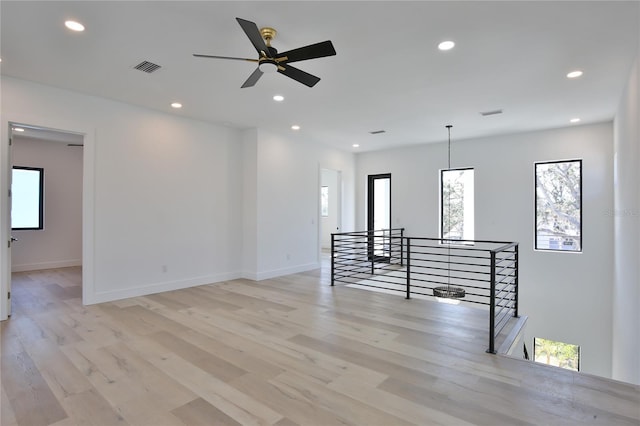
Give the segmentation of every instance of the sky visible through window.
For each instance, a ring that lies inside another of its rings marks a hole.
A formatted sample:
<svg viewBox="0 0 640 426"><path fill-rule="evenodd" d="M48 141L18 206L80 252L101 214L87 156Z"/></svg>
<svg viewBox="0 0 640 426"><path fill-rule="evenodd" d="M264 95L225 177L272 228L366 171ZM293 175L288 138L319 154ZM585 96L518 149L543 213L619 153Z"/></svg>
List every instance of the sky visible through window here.
<svg viewBox="0 0 640 426"><path fill-rule="evenodd" d="M11 219L12 229L42 229L43 197L43 169L31 168L16 168L13 169L12 182L12 200Z"/></svg>

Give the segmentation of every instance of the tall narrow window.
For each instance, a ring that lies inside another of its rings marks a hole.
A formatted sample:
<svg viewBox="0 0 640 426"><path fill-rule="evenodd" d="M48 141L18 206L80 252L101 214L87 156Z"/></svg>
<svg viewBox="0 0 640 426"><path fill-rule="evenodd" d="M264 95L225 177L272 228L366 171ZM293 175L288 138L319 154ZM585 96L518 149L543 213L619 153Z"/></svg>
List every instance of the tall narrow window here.
<svg viewBox="0 0 640 426"><path fill-rule="evenodd" d="M321 216L326 217L330 216L329 215L329 187L327 186L322 186L321 189Z"/></svg>
<svg viewBox="0 0 640 426"><path fill-rule="evenodd" d="M441 200L440 204L441 208L441 221L440 232L441 238L456 240L474 240L474 169L469 168L467 169L461 169L441 170L440 189Z"/></svg>
<svg viewBox="0 0 640 426"><path fill-rule="evenodd" d="M581 228L582 216L581 172L582 160L577 160L535 163L535 185L536 217L535 250L545 250L582 252Z"/></svg>
<svg viewBox="0 0 640 426"><path fill-rule="evenodd" d="M44 197L44 170L40 168L21 167L15 166L12 171L12 185L11 189L12 195L11 222L13 230L36 230L43 229Z"/></svg>
<svg viewBox="0 0 640 426"><path fill-rule="evenodd" d="M369 256L370 260L380 262L390 262L391 256L391 249L389 235L391 224L391 174L386 174L368 175L367 202L367 211L368 217L367 224L367 228L369 232Z"/></svg>

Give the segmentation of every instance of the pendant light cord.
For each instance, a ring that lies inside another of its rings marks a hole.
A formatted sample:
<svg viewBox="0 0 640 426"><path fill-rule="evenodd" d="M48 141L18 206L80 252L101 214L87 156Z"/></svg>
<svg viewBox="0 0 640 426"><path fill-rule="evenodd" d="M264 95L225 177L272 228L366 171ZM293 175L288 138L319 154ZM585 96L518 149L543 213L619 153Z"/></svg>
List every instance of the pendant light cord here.
<svg viewBox="0 0 640 426"><path fill-rule="evenodd" d="M450 294L451 270L451 229L451 194L452 186L449 180L448 197L448 212L447 218L448 240L447 261L448 259L447 292L447 296L451 295ZM447 171L451 171L451 131L452 125L446 125L448 132L448 167Z"/></svg>

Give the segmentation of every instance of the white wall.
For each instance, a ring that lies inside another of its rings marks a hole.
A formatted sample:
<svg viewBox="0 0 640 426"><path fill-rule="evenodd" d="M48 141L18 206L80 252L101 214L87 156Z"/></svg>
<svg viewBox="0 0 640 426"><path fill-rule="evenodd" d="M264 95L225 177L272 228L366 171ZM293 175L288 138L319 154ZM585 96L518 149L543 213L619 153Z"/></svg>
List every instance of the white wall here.
<svg viewBox="0 0 640 426"><path fill-rule="evenodd" d="M612 188L612 123L603 123L536 132L461 141L456 141L453 127L452 167L475 167L475 225L476 239L515 241L520 242L520 313L529 316L526 335L529 351L533 352L532 337L541 337L580 345L582 350L582 371L607 377L611 377L611 354L613 247L613 218L608 213L613 206ZM446 132L443 125L443 143L433 144L360 154L356 155L357 187L356 228L366 229L366 175L391 172L392 176L392 226L404 226L408 235L437 237L438 233L438 172L447 165ZM534 161L583 158L583 254L537 252L533 251L534 207Z"/></svg>
<svg viewBox="0 0 640 426"><path fill-rule="evenodd" d="M258 243L257 236L258 217L257 204L258 183L257 170L258 159L257 158L257 128L244 130L242 133L243 169L242 220L243 220L242 233L243 242L242 249L242 263L243 277L256 280L257 276L257 247Z"/></svg>
<svg viewBox="0 0 640 426"><path fill-rule="evenodd" d="M85 303L93 303L223 280L241 276L242 232L242 143L239 131L160 112L2 76L2 124L5 131L7 120L65 130L82 130L85 135L84 205L83 278ZM2 131L2 178L6 177L7 133ZM2 218L4 226L7 222L6 213ZM6 202L2 197L3 215Z"/></svg>
<svg viewBox="0 0 640 426"><path fill-rule="evenodd" d="M339 227L340 201L341 203L339 171L327 169L321 169L321 186L325 186L328 187L328 216L321 216L321 247L324 249L331 249L331 234L334 233L340 232Z"/></svg>
<svg viewBox="0 0 640 426"><path fill-rule="evenodd" d="M620 103L614 123L614 195L615 203L613 208L615 244L614 249L615 257L613 303L613 355L612 374L613 378L640 385L640 272L639 268L640 260L640 174L638 170L640 162L640 132L638 124L640 120L640 71L636 60Z"/></svg>
<svg viewBox="0 0 640 426"><path fill-rule="evenodd" d="M44 169L44 203L44 230L13 230L11 234L19 240L12 245L12 271L25 271L58 267L77 266L82 264L82 165L83 147L69 147L64 143L25 138L14 133L12 149L13 164L17 166L39 167Z"/></svg>
<svg viewBox="0 0 640 426"><path fill-rule="evenodd" d="M319 266L319 199L320 167L342 170L345 200L342 221L346 231L354 228L354 158L352 154L304 141L303 133L296 137L255 130L240 131L180 117L176 114L152 110L2 76L2 146L0 191L7 190L8 163L8 122L16 122L83 133L85 138L83 181L83 303L94 303L241 277L261 279L314 268ZM2 238L8 238L6 201L3 197L0 217ZM7 249L2 246L2 271L9 269ZM5 294L9 283L4 272L0 294ZM6 318L8 308L2 303L0 318Z"/></svg>
<svg viewBox="0 0 640 426"><path fill-rule="evenodd" d="M352 154L306 141L303 134L299 136L279 135L260 129L257 132L257 256L256 275L250 278L258 280L280 275L308 270L319 267L320 252L319 233L320 210L319 206L320 168L328 168L342 171L344 186L344 200L342 223L345 230L354 229L354 158Z"/></svg>

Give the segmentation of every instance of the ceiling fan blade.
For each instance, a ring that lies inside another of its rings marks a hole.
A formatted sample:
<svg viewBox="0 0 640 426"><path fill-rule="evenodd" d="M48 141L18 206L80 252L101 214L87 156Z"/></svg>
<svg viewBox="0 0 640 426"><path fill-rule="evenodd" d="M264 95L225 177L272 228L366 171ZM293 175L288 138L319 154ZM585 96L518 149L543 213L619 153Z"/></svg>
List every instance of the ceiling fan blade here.
<svg viewBox="0 0 640 426"><path fill-rule="evenodd" d="M240 88L252 87L254 86L263 74L259 67L255 69L255 70L243 84Z"/></svg>
<svg viewBox="0 0 640 426"><path fill-rule="evenodd" d="M267 55L269 51L264 41L256 24L253 22L239 18L235 18L240 25L245 33L248 37L260 56Z"/></svg>
<svg viewBox="0 0 640 426"><path fill-rule="evenodd" d="M309 87L313 87L316 83L320 81L320 78L288 65L278 65L278 72L303 84Z"/></svg>
<svg viewBox="0 0 640 426"><path fill-rule="evenodd" d="M193 54L194 57L210 58L219 59L236 60L240 60L252 62L259 62L259 60L257 59L243 58L234 57L220 56L211 55L197 54Z"/></svg>
<svg viewBox="0 0 640 426"><path fill-rule="evenodd" d="M288 63L323 57L336 55L336 52L331 41L325 41L284 52L278 54L274 59L286 58L279 63Z"/></svg>

